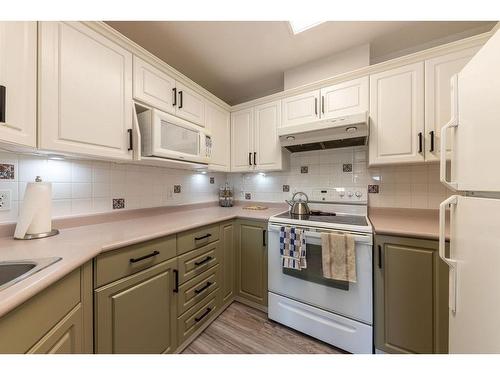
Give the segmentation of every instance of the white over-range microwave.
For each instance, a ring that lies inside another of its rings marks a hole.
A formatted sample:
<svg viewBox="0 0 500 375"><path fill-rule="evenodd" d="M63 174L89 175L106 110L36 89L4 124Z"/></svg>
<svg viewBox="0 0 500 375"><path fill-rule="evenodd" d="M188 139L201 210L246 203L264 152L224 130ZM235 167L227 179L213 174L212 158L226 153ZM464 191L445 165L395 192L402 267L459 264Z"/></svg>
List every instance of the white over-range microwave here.
<svg viewBox="0 0 500 375"><path fill-rule="evenodd" d="M192 123L156 109L150 109L138 114L138 120L141 133L141 140L142 156L165 158L190 162L208 164L211 156L212 139L208 130Z"/></svg>

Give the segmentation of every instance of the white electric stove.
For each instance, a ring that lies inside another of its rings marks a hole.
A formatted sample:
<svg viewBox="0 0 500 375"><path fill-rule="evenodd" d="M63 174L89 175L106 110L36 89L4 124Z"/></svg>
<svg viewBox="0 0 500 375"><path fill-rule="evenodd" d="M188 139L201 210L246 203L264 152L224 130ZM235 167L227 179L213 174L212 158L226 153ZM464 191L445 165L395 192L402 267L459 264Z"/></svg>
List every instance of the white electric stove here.
<svg viewBox="0 0 500 375"><path fill-rule="evenodd" d="M367 216L367 202L352 194L345 201L327 202L310 202L311 215L304 216L294 216L287 211L270 218L268 226L269 237L268 246L268 298L269 302L268 315L270 319L283 324L352 353L373 353L372 256L372 245L373 241L372 228ZM321 247L321 233L333 231L352 234L355 242L357 279L356 283L327 279L322 276ZM282 268L280 260L279 233L282 226L301 228L305 230L307 253L307 268L299 271Z"/></svg>

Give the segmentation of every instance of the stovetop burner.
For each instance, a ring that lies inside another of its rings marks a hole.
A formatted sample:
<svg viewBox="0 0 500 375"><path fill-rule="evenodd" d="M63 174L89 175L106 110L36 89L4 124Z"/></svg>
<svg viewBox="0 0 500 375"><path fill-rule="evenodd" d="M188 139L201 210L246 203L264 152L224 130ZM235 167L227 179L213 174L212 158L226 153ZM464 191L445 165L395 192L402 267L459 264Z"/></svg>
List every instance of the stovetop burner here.
<svg viewBox="0 0 500 375"><path fill-rule="evenodd" d="M336 216L336 213L334 212L328 212L317 210L311 210L310 212L310 216Z"/></svg>

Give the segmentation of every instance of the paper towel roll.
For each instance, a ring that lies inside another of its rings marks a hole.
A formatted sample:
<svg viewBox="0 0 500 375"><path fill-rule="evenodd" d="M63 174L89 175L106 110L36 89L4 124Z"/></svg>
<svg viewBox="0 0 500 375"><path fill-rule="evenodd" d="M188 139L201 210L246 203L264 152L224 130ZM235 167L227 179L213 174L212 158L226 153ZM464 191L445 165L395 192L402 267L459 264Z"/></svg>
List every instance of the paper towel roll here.
<svg viewBox="0 0 500 375"><path fill-rule="evenodd" d="M14 235L14 237L20 239L24 238L26 234L37 234L49 232L52 230L52 217L51 206L52 201L51 184L50 182L32 182L27 184L27 187L24 196L22 207Z"/></svg>

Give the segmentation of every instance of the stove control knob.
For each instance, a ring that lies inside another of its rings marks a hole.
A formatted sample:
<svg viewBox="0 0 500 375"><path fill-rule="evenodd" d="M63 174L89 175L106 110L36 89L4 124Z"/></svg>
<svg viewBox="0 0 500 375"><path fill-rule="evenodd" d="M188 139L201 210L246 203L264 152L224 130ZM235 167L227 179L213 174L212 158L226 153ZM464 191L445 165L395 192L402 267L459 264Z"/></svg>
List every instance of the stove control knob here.
<svg viewBox="0 0 500 375"><path fill-rule="evenodd" d="M362 197L362 193L359 191L357 191L356 190L355 195L357 198L361 198Z"/></svg>
<svg viewBox="0 0 500 375"><path fill-rule="evenodd" d="M350 191L348 192L347 193L347 194L350 199L353 195L354 194Z"/></svg>

